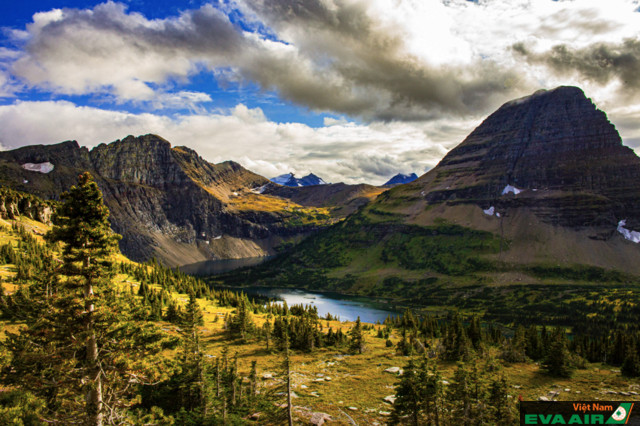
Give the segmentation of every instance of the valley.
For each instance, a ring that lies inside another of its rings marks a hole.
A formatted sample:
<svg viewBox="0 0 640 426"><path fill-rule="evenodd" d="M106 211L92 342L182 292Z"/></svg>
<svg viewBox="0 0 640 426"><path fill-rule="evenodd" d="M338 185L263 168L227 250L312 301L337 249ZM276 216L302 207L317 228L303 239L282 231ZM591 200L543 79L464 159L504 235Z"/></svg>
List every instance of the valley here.
<svg viewBox="0 0 640 426"><path fill-rule="evenodd" d="M387 321L364 324L363 340L365 349L362 354L354 353L348 342L292 351L291 360L293 400L293 416L295 424L317 424L320 417L329 424L385 424L392 420L395 393L401 377L394 370L406 368L407 353L420 357L419 349L400 349L406 335L414 327ZM230 321L241 309L232 293L205 291L192 279L182 283L184 279L154 265L137 265L119 254L116 259L122 263L113 281L133 308L145 311L143 322L152 322L162 337L174 342L161 352L165 361L181 362L180 346L172 346L181 335L181 323L171 319L168 306L178 306L184 311L187 307L190 295L180 290L194 286L202 296L196 299L204 321L197 327L203 362L212 368L224 356L238 360L236 374L243 378L241 383L248 383L252 362L257 362L258 393L272 399L278 407L286 407L284 396L270 396L269 390L282 384L282 352L275 348L278 339L264 335L265 323L272 322L281 315L255 304L250 318L251 330L245 339L228 334ZM539 362L507 358L511 342L500 337L496 342L489 327L482 332L482 350L473 349L456 362L447 352L451 347L447 340L450 332L444 325L451 319L439 314L442 321L442 331L428 331L428 322L418 325L419 335L441 354L430 362L431 368L436 367L442 381L442 400L435 400L451 413L441 412L441 424L456 424L462 402L446 395L460 384L460 368L464 369L479 391L478 396L468 396L474 401L474 416L483 412L476 403L489 397L489 384L505 378L504 401L508 411L507 419L514 419L517 399L580 400L618 400L633 399L640 391L640 381L621 376L619 367L596 362L584 362L567 377L547 374ZM29 279L19 278L16 274L17 264L4 264L0 269L2 284L3 339L10 333L17 333L25 324L15 307L29 302L19 297ZM12 220L2 220L0 224L0 245L9 244L21 252L25 239L33 238L42 245L42 235L50 229L47 225L20 215ZM330 317L314 319L321 334L343 332L346 340L355 325L354 321L338 321ZM260 411L248 400L229 407L228 422L252 423L251 416ZM0 391L0 419L7 420L14 416L26 415L12 399L11 386ZM145 419L159 424L172 424L185 415L169 409L175 402ZM150 387L131 421L137 424L147 404L144 399L152 395L154 387ZM280 424L277 415L261 411L260 424ZM212 396L210 410L222 416L220 400ZM180 374L177 365L169 363L164 375ZM155 311L158 294L163 294L160 311ZM304 293L288 301L309 301ZM295 304L291 304L291 321L300 314L294 312ZM162 405L161 392L153 400ZM165 380L156 392L169 384ZM40 416L47 416L45 411L38 411ZM467 335L472 331L466 323ZM207 386L216 387L215 380Z"/></svg>
<svg viewBox="0 0 640 426"><path fill-rule="evenodd" d="M113 424L282 424L290 414L294 424L515 424L519 401L632 400L640 393L640 265L640 248L637 243L640 158L624 146L614 127L579 88L561 87L504 104L426 174L407 183L390 186L328 184L289 186L272 182L230 161L212 165L187 147L175 147L155 134L128 138L88 150L71 141L52 147L27 147L0 153L0 252L2 344L0 348L0 421L26 420L34 412L38 421L57 422L94 415L81 401L91 397L91 339L102 342L104 398L113 398ZM83 320L95 302L98 310L90 322ZM61 361L62 368L47 362L52 357ZM79 290L90 283L97 292Z"/></svg>

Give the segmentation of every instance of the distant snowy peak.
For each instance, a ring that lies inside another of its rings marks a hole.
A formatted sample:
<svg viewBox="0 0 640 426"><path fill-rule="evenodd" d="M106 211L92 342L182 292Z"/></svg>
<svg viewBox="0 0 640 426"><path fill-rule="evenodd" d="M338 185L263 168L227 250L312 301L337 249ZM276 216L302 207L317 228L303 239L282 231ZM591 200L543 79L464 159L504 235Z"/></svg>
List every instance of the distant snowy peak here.
<svg viewBox="0 0 640 426"><path fill-rule="evenodd" d="M311 173L308 175L301 178L296 178L293 173L288 173L269 179L273 182L285 186L293 187L297 187L317 185L323 185L328 184L323 179Z"/></svg>
<svg viewBox="0 0 640 426"><path fill-rule="evenodd" d="M322 185L328 184L323 180L323 179L317 176L312 173L310 173L310 174L299 179L297 179L300 186Z"/></svg>
<svg viewBox="0 0 640 426"><path fill-rule="evenodd" d="M296 184L296 180L293 173L290 173L281 175L278 176L270 179L272 182L285 186L299 186Z"/></svg>
<svg viewBox="0 0 640 426"><path fill-rule="evenodd" d="M390 186L409 183L412 182L418 178L418 176L414 173L412 173L408 175L406 174L398 174L393 177L382 186Z"/></svg>

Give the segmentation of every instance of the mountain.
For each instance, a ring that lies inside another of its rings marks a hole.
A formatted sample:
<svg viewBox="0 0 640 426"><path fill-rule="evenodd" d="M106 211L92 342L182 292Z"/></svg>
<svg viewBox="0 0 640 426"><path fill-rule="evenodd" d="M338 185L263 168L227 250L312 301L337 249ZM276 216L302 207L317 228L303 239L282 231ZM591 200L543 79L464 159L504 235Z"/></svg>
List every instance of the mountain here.
<svg viewBox="0 0 640 426"><path fill-rule="evenodd" d="M242 276L246 283L269 282L273 285L294 285L302 283L311 288L375 295L391 295L425 301L441 290L467 286L538 285L637 281L640 270L640 226L640 160L630 148L624 146L616 129L578 87L560 87L506 103L484 121L460 144L449 152L436 167L413 182L391 188L346 220L306 240L294 251Z"/></svg>
<svg viewBox="0 0 640 426"><path fill-rule="evenodd" d="M418 176L414 173L412 173L408 175L399 173L393 177L382 186L386 186L384 187L394 186L400 184L404 184L412 182L418 178Z"/></svg>
<svg viewBox="0 0 640 426"><path fill-rule="evenodd" d="M319 185L325 185L327 184L324 180L317 176L312 173L308 175L301 178L296 178L293 173L288 173L269 179L273 182L283 186L294 187L312 186Z"/></svg>
<svg viewBox="0 0 640 426"><path fill-rule="evenodd" d="M250 257L274 254L279 244L301 238L335 220L326 209L305 207L283 198L260 193L260 188L271 183L267 179L245 169L239 164L229 161L212 165L188 147L172 147L169 142L154 134L137 137L130 136L108 144L102 144L90 150L70 141L54 145L29 146L10 151L0 152L0 182L2 186L29 193L48 199L58 199L61 192L75 184L77 175L84 171L91 171L104 195L105 203L110 208L112 228L122 235L121 250L132 259L145 260L155 257L170 265L180 265L209 259Z"/></svg>
<svg viewBox="0 0 640 426"><path fill-rule="evenodd" d="M318 207L331 208L332 214L337 217L345 217L353 213L370 202L387 189L365 184L348 185L344 183L328 184L296 187L276 185L272 183L264 186L261 193L287 199L302 206L311 207Z"/></svg>

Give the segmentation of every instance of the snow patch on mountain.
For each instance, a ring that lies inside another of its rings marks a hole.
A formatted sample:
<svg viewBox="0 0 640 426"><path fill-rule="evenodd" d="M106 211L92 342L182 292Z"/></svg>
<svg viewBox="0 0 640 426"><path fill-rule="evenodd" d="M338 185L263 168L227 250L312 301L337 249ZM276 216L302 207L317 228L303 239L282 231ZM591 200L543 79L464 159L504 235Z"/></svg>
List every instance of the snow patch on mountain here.
<svg viewBox="0 0 640 426"><path fill-rule="evenodd" d="M49 173L54 170L54 166L52 163L48 162L45 162L41 163L26 163L22 165L22 168L29 171L37 172L45 174Z"/></svg>
<svg viewBox="0 0 640 426"><path fill-rule="evenodd" d="M258 187L250 189L251 192L257 194L261 194L266 190L267 184L264 185L259 187Z"/></svg>
<svg viewBox="0 0 640 426"><path fill-rule="evenodd" d="M491 216L493 216L495 211L495 210L494 206L491 206L490 208L483 210L484 214Z"/></svg>
<svg viewBox="0 0 640 426"><path fill-rule="evenodd" d="M505 195L509 193L514 193L512 194L516 195L522 192L523 190L511 185L506 185L502 192L502 195Z"/></svg>
<svg viewBox="0 0 640 426"><path fill-rule="evenodd" d="M636 231L630 230L624 227L626 224L626 220L620 220L617 227L617 231L626 239L635 243L640 243L640 232Z"/></svg>

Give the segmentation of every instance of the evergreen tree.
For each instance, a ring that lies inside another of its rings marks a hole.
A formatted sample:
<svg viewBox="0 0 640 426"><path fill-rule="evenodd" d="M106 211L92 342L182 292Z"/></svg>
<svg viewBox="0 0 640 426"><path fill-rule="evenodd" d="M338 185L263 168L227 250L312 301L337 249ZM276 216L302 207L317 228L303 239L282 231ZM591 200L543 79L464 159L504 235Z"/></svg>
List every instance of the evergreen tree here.
<svg viewBox="0 0 640 426"><path fill-rule="evenodd" d="M435 361L430 371L428 368L428 363L426 358L424 358L419 369L419 380L423 387L422 396L425 405L426 423L439 426L442 416L444 401L444 392L441 373L438 370Z"/></svg>
<svg viewBox="0 0 640 426"><path fill-rule="evenodd" d="M466 369L463 364L459 363L457 369L454 374L453 382L449 389L449 399L453 404L451 412L454 424L465 425L471 424L472 420L471 404L472 396L472 385L469 373Z"/></svg>
<svg viewBox="0 0 640 426"><path fill-rule="evenodd" d="M526 341L525 330L523 326L517 326L513 338L507 342L506 346L502 352L501 356L505 361L514 363L525 362L526 360L526 351L527 345Z"/></svg>
<svg viewBox="0 0 640 426"><path fill-rule="evenodd" d="M562 330L557 330L551 338L551 341L547 355L544 361L543 366L550 375L561 377L571 377L573 367L571 364L570 355L566 346L566 338Z"/></svg>
<svg viewBox="0 0 640 426"><path fill-rule="evenodd" d="M477 351L481 351L482 335L482 330L479 318L476 316L472 316L467 333L473 347Z"/></svg>
<svg viewBox="0 0 640 426"><path fill-rule="evenodd" d="M421 423L421 412L425 401L423 399L423 384L420 380L420 376L416 372L416 367L413 359L410 359L404 369L400 380L396 387L396 399L393 407L392 424L409 424L417 426Z"/></svg>
<svg viewBox="0 0 640 426"><path fill-rule="evenodd" d="M203 356L200 343L200 333L198 326L203 325L203 315L196 299L195 294L191 292L183 315L180 322L180 332L182 339L182 352L179 359L181 365L180 386L180 391L182 398L182 407L196 415L206 416L206 391L205 368Z"/></svg>
<svg viewBox="0 0 640 426"><path fill-rule="evenodd" d="M489 395L488 402L491 408L492 414L491 412L492 423L498 425L504 425L506 426L514 424L516 419L509 405L508 393L507 391L508 387L504 376L491 382L489 389Z"/></svg>
<svg viewBox="0 0 640 426"><path fill-rule="evenodd" d="M628 377L640 377L640 357L634 345L629 345L626 355L621 368L621 375Z"/></svg>
<svg viewBox="0 0 640 426"><path fill-rule="evenodd" d="M349 345L351 350L356 353L362 354L365 348L364 343L364 337L360 317L358 316L355 324L349 333L350 337Z"/></svg>
<svg viewBox="0 0 640 426"><path fill-rule="evenodd" d="M444 341L443 341L445 348L445 359L455 361L469 357L470 344L464 328L459 314L456 311L452 316L447 326Z"/></svg>
<svg viewBox="0 0 640 426"><path fill-rule="evenodd" d="M533 360L537 360L542 359L544 355L543 344L537 329L536 325L531 325L526 331L526 355Z"/></svg>
<svg viewBox="0 0 640 426"><path fill-rule="evenodd" d="M255 327L251 316L250 307L250 303L245 295L242 295L235 315L230 318L228 329L231 338L239 337L244 341L253 331Z"/></svg>
<svg viewBox="0 0 640 426"><path fill-rule="evenodd" d="M109 229L108 212L102 201L102 195L89 173L78 177L78 184L62 196L63 201L53 216L54 226L47 236L48 241L62 244L62 263L60 279L47 279L48 283L34 283L38 300L33 306L46 306L38 316L30 315L24 328L17 334L7 333L6 346L13 356L10 366L4 370L3 380L46 400L45 418L54 422L98 425L121 422L126 415L123 409L129 405L140 384L150 381L154 372L148 363L154 363L152 356L160 350L161 338L152 325L140 326L130 321L130 302L124 300L112 283L112 258L117 249L118 236Z"/></svg>

